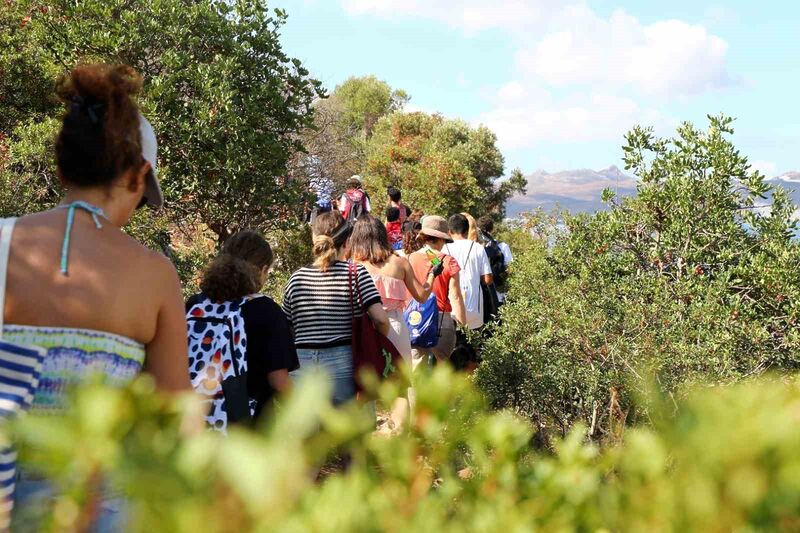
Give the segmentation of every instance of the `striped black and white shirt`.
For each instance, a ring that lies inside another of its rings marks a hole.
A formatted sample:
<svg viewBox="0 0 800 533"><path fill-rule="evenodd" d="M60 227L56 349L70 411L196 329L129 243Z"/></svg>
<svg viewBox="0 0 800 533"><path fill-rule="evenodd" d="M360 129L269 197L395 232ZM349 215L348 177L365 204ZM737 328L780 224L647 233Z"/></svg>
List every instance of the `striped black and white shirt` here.
<svg viewBox="0 0 800 533"><path fill-rule="evenodd" d="M351 341L353 312L351 306L351 289L348 272L350 267L347 262L337 261L325 273L313 266L304 267L293 273L289 280L283 299L283 310L294 330L295 344L298 348L323 348L349 345ZM357 265L356 276L363 306L356 305L355 316L360 317L365 309L372 305L381 303L381 298L370 275L362 265Z"/></svg>

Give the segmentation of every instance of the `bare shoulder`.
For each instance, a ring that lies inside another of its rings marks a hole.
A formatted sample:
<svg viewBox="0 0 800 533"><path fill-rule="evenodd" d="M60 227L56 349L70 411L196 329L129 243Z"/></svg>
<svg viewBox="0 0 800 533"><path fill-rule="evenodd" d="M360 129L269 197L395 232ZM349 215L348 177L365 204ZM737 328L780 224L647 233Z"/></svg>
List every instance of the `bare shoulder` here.
<svg viewBox="0 0 800 533"><path fill-rule="evenodd" d="M392 268L395 272L400 273L406 274L411 272L413 276L413 270L410 261L406 258L395 255L391 255L390 264Z"/></svg>
<svg viewBox="0 0 800 533"><path fill-rule="evenodd" d="M160 292L172 289L180 284L177 272L173 264L164 254L150 249L137 241L131 236L123 235L125 252L124 256L132 258L131 264L146 281L154 283L152 286L156 288L156 292Z"/></svg>
<svg viewBox="0 0 800 533"><path fill-rule="evenodd" d="M407 266L411 266L408 258L393 254L390 257L390 264L401 268L405 268Z"/></svg>
<svg viewBox="0 0 800 533"><path fill-rule="evenodd" d="M152 267L151 273L164 282L167 282L173 285L179 285L179 278L174 264L163 254L143 247L146 256L146 260Z"/></svg>

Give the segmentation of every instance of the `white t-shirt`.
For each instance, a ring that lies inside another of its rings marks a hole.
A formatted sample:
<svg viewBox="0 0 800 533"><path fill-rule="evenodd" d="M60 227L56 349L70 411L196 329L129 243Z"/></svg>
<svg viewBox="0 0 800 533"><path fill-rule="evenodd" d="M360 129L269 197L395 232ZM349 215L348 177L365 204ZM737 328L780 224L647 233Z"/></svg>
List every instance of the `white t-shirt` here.
<svg viewBox="0 0 800 533"><path fill-rule="evenodd" d="M508 244L504 242L501 242L497 244L499 248L502 253L504 261L504 266L507 267L513 262L513 256L510 248ZM506 298L506 294L498 291L498 298L501 303L504 303Z"/></svg>
<svg viewBox="0 0 800 533"><path fill-rule="evenodd" d="M471 329L477 329L483 325L483 301L480 283L482 276L492 274L490 262L483 246L470 240L459 240L446 244L442 251L455 258L461 268L460 279L461 288L465 303L467 319L467 326Z"/></svg>
<svg viewBox="0 0 800 533"><path fill-rule="evenodd" d="M510 248L508 244L504 242L499 242L498 246L501 251L503 255L504 261L504 265L507 266L513 262L513 256Z"/></svg>

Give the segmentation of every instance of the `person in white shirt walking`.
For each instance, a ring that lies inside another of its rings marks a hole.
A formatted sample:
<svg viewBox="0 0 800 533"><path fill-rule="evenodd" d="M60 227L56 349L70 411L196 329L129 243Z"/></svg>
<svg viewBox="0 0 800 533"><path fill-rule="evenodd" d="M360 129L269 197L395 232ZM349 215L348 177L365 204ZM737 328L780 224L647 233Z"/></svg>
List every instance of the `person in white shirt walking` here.
<svg viewBox="0 0 800 533"><path fill-rule="evenodd" d="M449 255L455 258L461 268L460 283L466 309L466 326L473 330L478 329L484 325L483 302L481 282L489 285L493 285L493 277L490 262L483 246L467 238L469 231L469 223L466 217L460 214L454 214L448 221L449 232L453 242L445 245L443 251Z"/></svg>

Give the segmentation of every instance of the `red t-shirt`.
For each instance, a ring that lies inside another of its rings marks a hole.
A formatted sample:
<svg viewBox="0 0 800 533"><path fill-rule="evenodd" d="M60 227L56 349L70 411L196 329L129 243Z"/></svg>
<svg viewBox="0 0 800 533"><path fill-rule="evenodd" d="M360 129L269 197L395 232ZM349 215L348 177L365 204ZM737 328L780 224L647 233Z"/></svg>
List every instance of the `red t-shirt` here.
<svg viewBox="0 0 800 533"><path fill-rule="evenodd" d="M405 204L401 203L390 202L390 207L397 207L400 212L400 216L399 220L401 227L407 218L410 214L411 210Z"/></svg>
<svg viewBox="0 0 800 533"><path fill-rule="evenodd" d="M439 310L446 313L452 312L452 307L449 298L449 284L452 277L461 270L456 260L452 257L441 252L437 252L438 257L444 264L444 269L441 275L435 278L433 285L433 292L436 296ZM421 284L425 283L432 265L424 250L412 253L407 257L413 269L418 280Z"/></svg>
<svg viewBox="0 0 800 533"><path fill-rule="evenodd" d="M387 232L389 243L394 249L399 249L394 245L401 243L403 238L401 224L398 220L393 222L387 222L385 225Z"/></svg>

